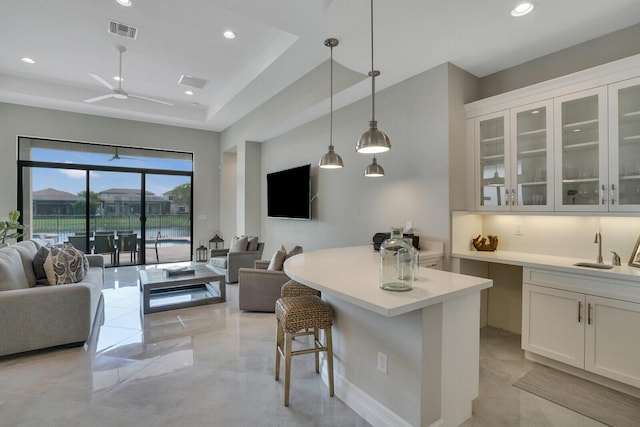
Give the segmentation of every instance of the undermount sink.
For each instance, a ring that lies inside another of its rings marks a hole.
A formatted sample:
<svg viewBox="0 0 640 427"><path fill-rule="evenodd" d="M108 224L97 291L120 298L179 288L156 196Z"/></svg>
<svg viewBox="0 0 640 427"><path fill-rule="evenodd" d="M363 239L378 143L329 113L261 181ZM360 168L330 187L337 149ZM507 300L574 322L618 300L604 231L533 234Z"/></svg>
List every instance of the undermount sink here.
<svg viewBox="0 0 640 427"><path fill-rule="evenodd" d="M585 262L580 262L573 265L575 266L584 267L609 270L607 269L612 269L615 267L612 265L595 263Z"/></svg>

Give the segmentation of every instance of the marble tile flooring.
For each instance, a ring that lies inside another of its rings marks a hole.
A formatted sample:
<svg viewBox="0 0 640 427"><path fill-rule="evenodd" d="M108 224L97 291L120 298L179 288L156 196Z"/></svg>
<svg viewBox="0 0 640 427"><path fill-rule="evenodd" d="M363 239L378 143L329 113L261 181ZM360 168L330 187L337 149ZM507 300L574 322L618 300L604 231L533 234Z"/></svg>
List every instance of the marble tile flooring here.
<svg viewBox="0 0 640 427"><path fill-rule="evenodd" d="M273 380L275 320L273 314L241 312L237 309L237 285L227 286L227 302L164 312L141 316L136 267L123 267L105 270L105 320L85 347L48 350L0 359L0 426L222 426L369 426L367 422L357 415L338 398L330 398L326 387L314 372L312 356L293 358L291 403L288 408L282 405L282 383ZM519 345L519 336L491 328L483 328L481 333L480 396L473 404L474 415L463 426L600 426L596 422L513 387L513 381L526 373L534 364L524 360Z"/></svg>

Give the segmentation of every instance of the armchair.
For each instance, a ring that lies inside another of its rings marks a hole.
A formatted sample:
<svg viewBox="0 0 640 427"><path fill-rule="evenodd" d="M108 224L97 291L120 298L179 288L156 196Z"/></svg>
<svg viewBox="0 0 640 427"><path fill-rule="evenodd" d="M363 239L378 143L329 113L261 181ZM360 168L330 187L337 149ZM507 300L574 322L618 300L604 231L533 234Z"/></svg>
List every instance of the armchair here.
<svg viewBox="0 0 640 427"><path fill-rule="evenodd" d="M234 283L238 282L238 273L240 268L249 268L253 267L255 262L261 259L265 243L259 242L257 250L253 251L247 251L229 252L229 249L211 249L211 257L209 262L210 268L219 274L225 275L226 283Z"/></svg>
<svg viewBox="0 0 640 427"><path fill-rule="evenodd" d="M266 312L274 312L277 299L281 297L281 286L291 279L282 271L267 269L270 261L259 260L255 262L255 268L239 268L239 310Z"/></svg>

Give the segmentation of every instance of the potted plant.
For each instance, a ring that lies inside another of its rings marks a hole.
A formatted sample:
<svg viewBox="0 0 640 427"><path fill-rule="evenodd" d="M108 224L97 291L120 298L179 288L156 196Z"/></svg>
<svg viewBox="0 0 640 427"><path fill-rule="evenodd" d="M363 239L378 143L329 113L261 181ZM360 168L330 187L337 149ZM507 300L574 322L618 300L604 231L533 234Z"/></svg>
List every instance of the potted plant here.
<svg viewBox="0 0 640 427"><path fill-rule="evenodd" d="M18 222L21 213L17 210L11 210L8 214L8 218L4 218L0 219L0 247L7 245L5 240L14 238L16 239L24 235L18 230L24 229L24 226ZM16 230L12 232L12 230Z"/></svg>

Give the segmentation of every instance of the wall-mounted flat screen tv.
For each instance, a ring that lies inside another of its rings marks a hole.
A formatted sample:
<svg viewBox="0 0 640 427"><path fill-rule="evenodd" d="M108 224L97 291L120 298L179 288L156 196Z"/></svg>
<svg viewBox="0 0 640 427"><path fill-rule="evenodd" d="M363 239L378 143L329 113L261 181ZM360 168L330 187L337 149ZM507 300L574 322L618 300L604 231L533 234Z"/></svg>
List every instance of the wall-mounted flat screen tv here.
<svg viewBox="0 0 640 427"><path fill-rule="evenodd" d="M311 197L310 178L311 164L267 174L267 217L311 220Z"/></svg>

